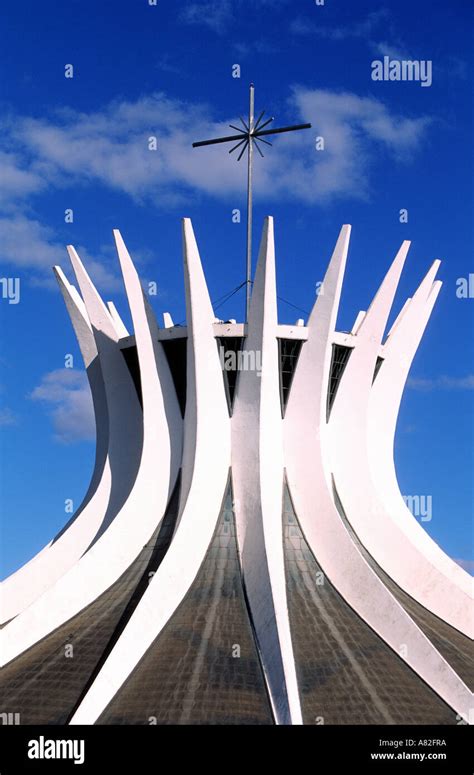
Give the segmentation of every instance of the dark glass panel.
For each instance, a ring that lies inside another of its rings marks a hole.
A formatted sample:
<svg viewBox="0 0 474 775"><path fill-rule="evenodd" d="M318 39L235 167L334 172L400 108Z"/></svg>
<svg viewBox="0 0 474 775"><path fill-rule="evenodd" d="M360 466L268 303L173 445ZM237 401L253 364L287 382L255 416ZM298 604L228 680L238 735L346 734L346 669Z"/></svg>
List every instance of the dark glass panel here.
<svg viewBox="0 0 474 775"><path fill-rule="evenodd" d="M244 598L236 539L231 487L229 483L216 529L204 561L186 597L124 685L97 721L102 724L272 724L273 720L263 675Z"/></svg>
<svg viewBox="0 0 474 775"><path fill-rule="evenodd" d="M289 614L304 724L456 724L456 715L349 606L326 577L307 544L296 517L287 485L284 490L283 526Z"/></svg>
<svg viewBox="0 0 474 775"><path fill-rule="evenodd" d="M216 339L222 368L228 406L230 415L232 415L233 404L239 371L239 354L241 353L244 337L217 337Z"/></svg>
<svg viewBox="0 0 474 775"><path fill-rule="evenodd" d="M0 695L2 699L2 710L20 713L20 724L66 724L104 659L133 612L148 583L151 573L156 570L169 545L177 516L179 500L179 485L177 484L164 518L160 526L135 561L116 583L83 611L3 668L0 674Z"/></svg>
<svg viewBox="0 0 474 775"><path fill-rule="evenodd" d="M327 420L329 420L330 414L334 401L341 378L346 366L353 348L348 347L341 345L333 344L332 351L332 357L330 370L327 405Z"/></svg>
<svg viewBox="0 0 474 775"><path fill-rule="evenodd" d="M377 356L376 364L374 369L374 373L372 383L373 384L384 361L384 357Z"/></svg>
<svg viewBox="0 0 474 775"><path fill-rule="evenodd" d="M123 356L133 380L140 404L143 409L142 395L140 370L137 349L136 345L132 345L121 350Z"/></svg>
<svg viewBox="0 0 474 775"><path fill-rule="evenodd" d="M284 416L288 400L293 378L300 352L303 344L303 340L293 339L278 339L280 372L280 393L282 416Z"/></svg>
<svg viewBox="0 0 474 775"><path fill-rule="evenodd" d="M336 506L347 529L368 563L381 579L390 591L429 639L440 653L457 673L470 689L474 690L474 649L472 641L465 635L457 630L428 610L400 588L382 569L359 540L348 519L342 505L333 477L333 489Z"/></svg>
<svg viewBox="0 0 474 775"><path fill-rule="evenodd" d="M161 340L165 354L167 358L174 384L182 416L184 417L186 404L187 365L187 337L175 338L177 339Z"/></svg>

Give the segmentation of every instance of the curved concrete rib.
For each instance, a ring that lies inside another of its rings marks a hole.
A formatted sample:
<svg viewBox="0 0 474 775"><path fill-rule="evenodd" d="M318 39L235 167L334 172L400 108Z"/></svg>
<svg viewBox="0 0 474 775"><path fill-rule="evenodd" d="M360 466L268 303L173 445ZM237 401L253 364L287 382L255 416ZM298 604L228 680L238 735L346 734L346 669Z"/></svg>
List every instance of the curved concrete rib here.
<svg viewBox="0 0 474 775"><path fill-rule="evenodd" d="M133 320L140 369L143 410L143 425L147 432L146 436L147 450L144 445L142 464L146 453L150 454L150 460L154 458L156 467L169 466L169 470L163 471L168 482L168 498L173 491L181 465L183 437L183 423L171 373L162 343L158 341L158 326L152 309L142 288L139 277L118 229L113 231ZM157 453L161 450L165 453L162 460Z"/></svg>
<svg viewBox="0 0 474 775"><path fill-rule="evenodd" d="M93 537L87 549L105 532L126 501L134 485L141 460L143 440L143 416L132 378L119 346L120 332L112 316L98 293L73 246L68 246L68 252L87 309L98 351L104 379L109 420L109 440L108 461L111 469L112 485L109 502L105 511L99 529ZM127 455L124 449L124 439L127 439ZM125 406L129 407L125 415L123 410Z"/></svg>
<svg viewBox="0 0 474 775"><path fill-rule="evenodd" d="M52 541L23 566L1 583L1 621L6 622L12 619L36 600L64 574L78 560L98 531L109 501L111 488L111 475L108 453L109 424L106 398L100 361L91 327L84 304L76 289L69 282L59 267L53 268L75 331L84 361L92 395L96 428L96 451L94 467L89 486L82 502L72 517Z"/></svg>
<svg viewBox="0 0 474 775"><path fill-rule="evenodd" d="M405 302L399 313L395 319L387 335L387 341L391 335L395 332L398 326L402 320L404 316L406 311L410 308L411 298L409 297Z"/></svg>
<svg viewBox="0 0 474 775"><path fill-rule="evenodd" d="M115 325L119 339L124 338L129 336L129 333L122 320L115 305L112 301L108 301L107 306L109 311L112 319Z"/></svg>
<svg viewBox="0 0 474 775"><path fill-rule="evenodd" d="M80 348L90 385L93 404L96 429L96 451L94 468L89 487L83 503L70 521L54 540L56 541L74 520L97 488L102 478L102 472L108 457L108 415L105 391L100 361L91 326L84 303L76 288L70 284L59 266L53 268L62 295Z"/></svg>
<svg viewBox="0 0 474 775"><path fill-rule="evenodd" d="M177 401L168 366L163 359L154 360L154 343L149 327L146 307L138 277L119 239L122 270L132 312L141 377L144 413L147 419L143 435L143 444L139 470L132 490L119 512L99 539L63 577L31 606L6 626L0 633L2 661L8 662L82 610L113 584L135 559L156 528L165 511L170 487L171 465L171 436L177 429L168 425ZM70 253L92 325L103 368L110 419L114 415L121 420L114 425L123 431L117 442L117 453L121 451L124 476L129 476L130 454L137 441L137 425L143 425L138 398L123 357L117 346L117 333L107 310L88 277L75 251L71 249Z"/></svg>
<svg viewBox="0 0 474 775"><path fill-rule="evenodd" d="M165 626L190 589L208 549L217 523L227 482L230 460L230 423L220 363L213 328L214 316L190 219L183 221L185 280L188 334L187 357L187 397L184 424L184 437L181 502L179 523L169 549L120 638L72 719L71 724L90 724L96 721Z"/></svg>
<svg viewBox="0 0 474 775"><path fill-rule="evenodd" d="M416 520L406 505L398 486L393 454L394 440L400 403L410 367L431 314L442 284L434 279L440 262L436 261L420 285L409 304L404 307L403 314L392 329L383 350L384 359L371 390L369 404L368 443L369 459L372 477L380 498L390 516L409 539L437 569L442 576L439 582L450 601L453 597L465 598L460 604L469 615L472 580L468 573L446 555ZM466 618L466 625L470 624L472 638L474 613ZM392 400L387 401L388 394Z"/></svg>
<svg viewBox="0 0 474 775"><path fill-rule="evenodd" d="M289 485L296 512L308 544L332 584L347 602L382 639L398 653L402 644L408 645L404 661L457 712L467 715L473 699L468 689L374 573L354 543L337 512L327 478L327 440L322 432L325 421L327 387L331 357L331 348L347 252L350 228L346 226L342 230L324 281L324 294L318 297L308 322L308 339L301 351L288 402L284 423L285 460ZM405 250L398 257L383 295L393 293L396 277L401 268ZM384 297L376 303L374 312L380 320L385 302ZM341 445L350 442L346 433ZM352 463L357 471L357 459ZM373 367L368 376L372 380Z"/></svg>
<svg viewBox="0 0 474 775"><path fill-rule="evenodd" d="M249 312L247 336L244 343L242 364L252 364L252 356L255 361L254 368L240 370L235 396L232 423L232 465L237 533L242 560L243 577L261 657L277 722L283 724L302 724L302 719L288 616L282 524L283 450L279 376L279 357L277 335L277 307L273 218L267 218L265 222ZM261 358L261 375L257 369L259 354Z"/></svg>
<svg viewBox="0 0 474 775"><path fill-rule="evenodd" d="M371 556L409 594L448 622L461 624L467 598L466 579L416 524L400 496L393 460L393 443L399 404L408 371L441 285L434 281L437 261L398 316L384 344L382 338L409 243L404 243L368 311L359 313L350 335L335 331L351 226L343 226L319 295L301 339L301 348L283 421L280 408L278 337L290 336L289 327L278 326L277 315L273 220L265 222L247 328L238 327L245 337L231 420L216 341L219 336L190 220L183 222L187 322L187 400L183 421L157 324L119 231L114 234L135 330L143 413L127 362L134 369L134 357L125 359L119 340L128 334L113 304L104 305L73 248L69 250L85 303L59 271L59 279L88 369L96 364L102 380L102 410L107 412L108 450L102 449L104 464L89 506L110 473L108 506L80 513L45 551L45 567L52 567L48 553L56 551L62 562L84 544L80 558L0 631L0 664L10 661L94 602L129 568L159 525L182 464L178 520L170 548L113 647L74 714L71 724L95 723L150 648L161 648L155 642L190 591L213 538L232 466L237 534L245 591L275 718L278 724L301 724L304 686L298 686L288 608L282 517L284 472L303 537L332 585L356 614L452 708L465 719L472 715L472 694L371 567ZM353 348L327 422L326 409L333 342ZM332 485L333 476L353 530L337 511ZM394 723L390 708L378 701L376 684L371 695L388 724ZM384 359L374 382L374 369L380 356ZM452 606L451 619L446 614L446 597ZM308 616L316 598L308 598Z"/></svg>
<svg viewBox="0 0 474 775"><path fill-rule="evenodd" d="M469 622L469 613L466 596L460 595L456 585L451 585L446 576L441 574L417 545L408 540L406 534L393 519L384 501L380 498L371 471L368 448L369 404L375 367L387 321L409 244L404 242L356 334L354 348L341 379L328 424L330 444L330 469L334 475L340 497L352 526L367 550L400 587L424 606L459 630L464 631ZM401 391L387 383L383 408L399 404ZM388 342L403 326L403 322L417 306L412 301L398 321ZM382 433L387 429L383 423L375 432Z"/></svg>

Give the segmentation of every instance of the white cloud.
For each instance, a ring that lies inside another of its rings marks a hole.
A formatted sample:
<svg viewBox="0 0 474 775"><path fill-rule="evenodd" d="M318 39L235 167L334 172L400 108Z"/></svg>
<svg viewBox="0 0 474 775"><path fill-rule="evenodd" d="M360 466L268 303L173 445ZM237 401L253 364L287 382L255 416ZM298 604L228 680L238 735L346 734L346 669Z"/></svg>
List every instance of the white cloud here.
<svg viewBox="0 0 474 775"><path fill-rule="evenodd" d="M43 376L39 385L35 387L30 396L32 400L43 402L47 407L53 423L55 439L63 444L95 439L95 423L91 393L85 372L71 369L60 369L48 373Z"/></svg>
<svg viewBox="0 0 474 775"><path fill-rule="evenodd" d="M15 415L12 410L7 407L2 407L4 408L0 408L0 427L4 427L9 426L16 425L17 419Z"/></svg>
<svg viewBox="0 0 474 775"><path fill-rule="evenodd" d="M385 24L390 16L388 9L381 8L375 11L371 12L364 18L360 22L345 26L327 25L323 25L316 21L299 16L295 17L290 25L290 30L294 35L305 36L312 36L333 41L341 41L353 38L368 38L374 30L383 23Z"/></svg>
<svg viewBox="0 0 474 775"><path fill-rule="evenodd" d="M451 377L444 375L433 378L424 378L410 377L407 382L408 387L422 391L430 391L438 389L447 390L474 390L474 375L468 375L464 377Z"/></svg>
<svg viewBox="0 0 474 775"><path fill-rule="evenodd" d="M323 136L325 141L325 152L317 152L308 147L302 154L301 139L295 136L287 139L281 153L282 159L273 158L281 167L280 180L277 179L276 193L290 193L310 203L325 201L336 197L367 198L371 190L371 169L381 151L390 154L395 161L407 161L418 148L430 123L427 117L411 118L392 113L385 104L374 98L364 98L352 93L296 88L292 100L301 118L313 123L314 134ZM267 165L267 186L271 187L272 169Z"/></svg>
<svg viewBox="0 0 474 775"><path fill-rule="evenodd" d="M246 168L220 147L192 149L192 142L229 133L228 124L239 120L231 116L226 121L214 122L209 107L170 99L161 92L131 101L114 101L98 112L85 113L64 109L48 118L12 117L1 126L0 147L15 148L15 154L5 152L0 158L8 172L7 177L13 207L0 209L0 261L28 270L34 283L52 287L51 268L53 264L64 264L65 248L55 232L31 214L35 199L46 185L49 191L76 186L91 187L100 185L131 197L137 204L177 206L182 210L198 193L232 201L241 201L246 188ZM381 152L396 162L404 162L418 149L431 122L427 117L412 118L392 111L380 100L351 93L295 87L288 101L289 114L294 121L312 121L313 130L277 137L263 164L256 156L255 196L269 200L289 198L310 204L324 203L339 198L368 198L372 190L372 169ZM115 257L107 245L92 257L80 246L76 246L100 289L114 292L121 288ZM317 153L313 142L318 134L325 138L325 150ZM149 136L157 136L157 151L148 150Z"/></svg>
<svg viewBox="0 0 474 775"><path fill-rule="evenodd" d="M64 247L54 243L52 230L44 226L37 221L20 215L16 215L0 218L0 259L4 262L13 263L18 267L43 268L60 262L64 257Z"/></svg>
<svg viewBox="0 0 474 775"><path fill-rule="evenodd" d="M201 132L228 131L227 125L216 125L205 118L206 107L170 100L164 94L155 94L130 102L112 102L102 112L87 114L63 111L51 120L19 119L13 132L14 139L32 154L49 170L53 183L62 186L79 182L83 184L98 182L127 193L140 201L145 196L158 195L173 200L180 194L170 189L173 184L193 184L194 177L203 173L207 162L203 163L197 152L192 149L192 142ZM157 151L149 150L148 137L156 137L158 142Z"/></svg>
<svg viewBox="0 0 474 775"><path fill-rule="evenodd" d="M314 33L318 29L316 24L300 16L296 16L290 24L289 29L292 34L301 36L310 35Z"/></svg>
<svg viewBox="0 0 474 775"><path fill-rule="evenodd" d="M0 203L2 208L9 207L16 200L40 191L45 185L45 180L37 170L27 167L27 162L22 160L18 155L8 152L0 151L0 178L1 182L0 191Z"/></svg>
<svg viewBox="0 0 474 775"><path fill-rule="evenodd" d="M267 55L274 54L281 50L276 42L268 40L263 37L261 38L255 38L250 41L236 41L233 45L235 52L242 57L247 57L254 54Z"/></svg>
<svg viewBox="0 0 474 775"><path fill-rule="evenodd" d="M200 2L192 2L187 4L180 13L180 21L187 24L207 27L219 34L223 34L233 23L244 20L248 13L257 14L262 13L263 7L268 6L269 13L289 2L289 0L258 0L257 4L255 0L200 0Z"/></svg>
<svg viewBox="0 0 474 775"><path fill-rule="evenodd" d="M289 26L290 32L296 37L310 37L330 41L334 43L352 40L359 40L366 44L373 54L380 58L386 56L396 60L415 60L420 58L409 51L401 36L397 32L391 12L386 7L371 12L358 22L346 26L328 25L320 24L317 20L301 16L296 16ZM449 56L443 59L436 57L436 71L438 75L462 79L466 78L467 70L467 65L465 61L455 56Z"/></svg>
<svg viewBox="0 0 474 775"><path fill-rule="evenodd" d="M51 269L55 264L64 264L67 256L65 246L56 240L53 230L34 219L15 213L0 217L0 261L29 271L32 284L44 287L57 288ZM105 291L114 292L122 288L121 282L116 272L116 264L107 256L102 255L97 259L91 256L85 248L79 246L78 251L85 264L94 282Z"/></svg>
<svg viewBox="0 0 474 775"><path fill-rule="evenodd" d="M371 43L372 50L378 55L383 57L387 55L390 59L399 60L411 60L414 58L409 55L407 51L399 46L393 44L386 41L380 41Z"/></svg>
<svg viewBox="0 0 474 775"><path fill-rule="evenodd" d="M188 4L182 11L180 15L180 20L188 24L206 26L220 34L224 32L234 17L231 0L210 0L207 2L197 2Z"/></svg>
<svg viewBox="0 0 474 775"><path fill-rule="evenodd" d="M169 100L161 93L130 102L111 103L101 112L88 114L67 112L48 120L18 119L12 131L18 144L49 172L51 185L99 183L127 194L140 201L183 203L196 190L219 197L230 197L245 190L245 165L237 165L234 158L220 148L191 148L194 140L214 137L229 132L228 123L235 123L235 116L219 123L208 120L206 107ZM300 88L294 89L289 105L296 120L312 121L314 131L297 133L276 139L274 147L260 166L256 178L256 193L271 198L290 196L312 203L338 196L360 197L368 194L370 168L380 149L387 151L397 160L403 159L418 147L429 124L427 117L410 118L392 112L378 99L360 97L352 93ZM318 153L314 149L315 134L325 136L326 150ZM148 151L148 138L157 135L158 151Z"/></svg>

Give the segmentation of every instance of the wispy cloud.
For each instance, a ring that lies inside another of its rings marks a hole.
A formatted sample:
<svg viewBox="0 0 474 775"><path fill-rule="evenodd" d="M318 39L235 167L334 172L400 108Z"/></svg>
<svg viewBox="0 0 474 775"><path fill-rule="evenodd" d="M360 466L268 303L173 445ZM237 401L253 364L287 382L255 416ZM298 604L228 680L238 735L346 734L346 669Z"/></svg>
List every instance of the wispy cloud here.
<svg viewBox="0 0 474 775"><path fill-rule="evenodd" d="M248 41L238 41L233 44L233 48L239 56L244 57L255 54L268 55L277 53L280 49L279 45L273 41L270 41L264 38L255 38Z"/></svg>
<svg viewBox="0 0 474 775"><path fill-rule="evenodd" d="M207 2L197 2L186 5L182 10L180 14L180 20L184 23L209 27L215 32L221 34L226 30L228 25L234 19L234 14L231 0L210 0Z"/></svg>
<svg viewBox="0 0 474 775"><path fill-rule="evenodd" d="M161 196L179 204L195 190L221 197L232 195L245 189L245 170L227 154L211 149L192 149L192 141L228 131L228 122L237 120L235 116L219 123L208 120L206 107L169 100L164 94L156 94L131 102L111 103L102 112L87 114L69 111L43 120L18 117L10 132L24 158L33 156L35 163L49 170L49 186L64 186L66 178L71 186L78 181L84 185L99 183L130 195L138 202L159 201ZM362 97L353 93L295 87L288 102L292 112L314 123L314 132L288 135L283 142L278 142L259 171L256 191L272 197L290 194L309 202L322 200L335 193L357 196L354 178L367 190L370 167L380 149L389 151L398 161L418 148L430 123L427 117L412 118L392 111L379 99ZM318 153L314 149L314 134L325 136L326 150ZM157 136L157 151L149 151L148 136ZM336 175L344 170L351 173L336 180Z"/></svg>
<svg viewBox="0 0 474 775"><path fill-rule="evenodd" d="M364 43L375 56L380 57L388 56L392 59L401 60L410 60L420 58L412 53L397 30L391 11L387 8L381 8L371 12L359 21L350 25L330 25L320 24L317 19L306 16L295 16L289 28L291 33L296 37L311 37L336 43L351 40L359 40ZM438 75L463 79L467 77L468 68L466 62L456 56L451 55L443 58L437 57L436 66L436 71Z"/></svg>
<svg viewBox="0 0 474 775"><path fill-rule="evenodd" d="M333 26L321 24L316 20L300 16L295 17L290 25L290 32L299 36L310 36L333 41L342 41L355 38L367 38L384 22L390 17L390 12L386 9L382 8L372 12L355 24L344 26L333 25Z"/></svg>
<svg viewBox="0 0 474 775"><path fill-rule="evenodd" d="M202 1L188 3L180 12L180 21L186 24L203 26L208 28L220 35L224 34L230 26L245 18L249 11L253 13L260 13L267 7L273 11L282 6L288 4L290 0L253 0L200 0Z"/></svg>
<svg viewBox="0 0 474 775"><path fill-rule="evenodd" d="M409 53L400 45L388 42L384 40L385 41L371 41L370 45L374 53L382 57L387 56L391 59L400 60L408 59L408 60L412 59Z"/></svg>
<svg viewBox="0 0 474 775"><path fill-rule="evenodd" d="M163 54L158 60L156 64L156 69L161 72L166 73L173 75L182 75L183 71L181 67L176 64L174 59L168 54Z"/></svg>
<svg viewBox="0 0 474 775"><path fill-rule="evenodd" d="M35 387L30 396L31 400L40 401L45 405L52 419L54 430L54 436L57 441L67 444L80 441L93 440L95 436L95 425L92 400L90 390L85 372L69 369L58 369L44 375L39 385Z"/></svg>
<svg viewBox="0 0 474 775"><path fill-rule="evenodd" d="M19 155L14 153L0 150L0 178L1 182L0 191L0 204L3 209L8 207L18 199L41 191L45 187L46 182L42 176L40 170Z"/></svg>
<svg viewBox="0 0 474 775"><path fill-rule="evenodd" d="M42 224L36 219L16 213L6 213L0 220L0 255L2 262L24 269L29 269L31 283L38 286L57 289L57 285L51 271L53 265L65 263L66 254L65 246L58 241L52 229ZM120 291L122 286L111 256L107 255L102 251L98 257L92 257L84 247L79 246L78 251L85 262L93 280L102 290L112 292Z"/></svg>
<svg viewBox="0 0 474 775"><path fill-rule="evenodd" d="M0 427L12 426L17 424L17 418L13 411L7 407L2 407L0 410Z"/></svg>
<svg viewBox="0 0 474 775"><path fill-rule="evenodd" d="M130 196L137 205L181 207L198 194L229 200L243 195L246 183L244 165L237 165L234 158L213 148L192 149L192 141L228 132L228 124L238 120L233 116L222 122L211 121L209 106L169 99L165 94L157 93L132 101L111 102L100 111L88 113L64 110L42 119L16 115L3 123L0 144L15 148L15 155L8 154L10 208L0 208L0 257L6 263L30 270L35 282L51 284L50 267L65 260L64 246L53 231L32 215L33 207L45 186L50 191L78 186L91 188L98 185ZM295 87L287 101L292 117L314 123L312 132L296 133L276 141L272 152L260 167L255 186L256 198L263 195L268 199L294 198L309 204L323 203L342 197L357 199L370 197L372 187L372 169L380 154L390 155L395 162L403 162L412 157L422 143L430 124L429 117L410 117L393 111L381 101L351 93ZM113 256L104 247L94 258L80 249L94 279L103 290L115 291L120 287ZM316 152L314 142L316 135L324 136L325 151ZM149 137L157 137L157 150L149 150Z"/></svg>
<svg viewBox="0 0 474 775"><path fill-rule="evenodd" d="M400 37L396 32L393 24L391 12L386 8L381 8L370 13L354 24L339 26L322 25L313 19L305 17L296 17L290 26L290 31L296 36L309 36L333 42L344 42L350 40L360 40L366 43L370 50L375 54L381 56L389 56L396 59L410 58L408 53ZM384 39L379 39L382 34ZM390 42L386 39L388 35Z"/></svg>
<svg viewBox="0 0 474 775"><path fill-rule="evenodd" d="M358 199L368 198L371 191L371 168L381 152L389 153L396 162L407 162L418 148L430 124L429 117L412 118L391 112L385 104L377 99L361 97L352 93L296 88L292 99L301 116L313 123L316 133L325 138L325 152L301 154L299 158L276 160L282 167L282 177L286 191L290 191L301 199L310 203L343 197ZM300 138L289 138L282 153L290 155L293 148L296 152ZM268 165L266 169L269 176L276 173ZM267 186L271 187L271 177L267 177Z"/></svg>
<svg viewBox="0 0 474 775"><path fill-rule="evenodd" d="M474 375L469 375L462 377L452 377L443 375L433 378L426 378L410 377L407 382L407 386L420 391L445 390L474 390Z"/></svg>

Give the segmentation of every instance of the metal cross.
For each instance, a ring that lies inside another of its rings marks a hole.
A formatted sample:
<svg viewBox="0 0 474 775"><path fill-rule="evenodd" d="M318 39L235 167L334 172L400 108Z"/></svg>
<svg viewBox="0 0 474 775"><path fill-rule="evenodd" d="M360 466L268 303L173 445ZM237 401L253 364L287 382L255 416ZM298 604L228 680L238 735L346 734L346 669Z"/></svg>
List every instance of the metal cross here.
<svg viewBox="0 0 474 775"><path fill-rule="evenodd" d="M243 128L232 125L230 127L236 130L239 134L204 141L194 142L192 147L198 147L230 142L238 142L235 146L229 150L229 154L241 147L238 158L239 162L247 149L248 151L247 200L247 240L246 263L246 323L248 319L249 311L252 261L252 211L253 203L252 196L253 150L254 146L262 157L264 156L258 144L260 142L271 146L273 144L262 138L266 136L298 130L312 128L310 123L270 129L264 129L275 119L272 117L263 122L265 111L261 112L255 122L254 115L254 85L250 83L249 117L247 122L240 118Z"/></svg>

